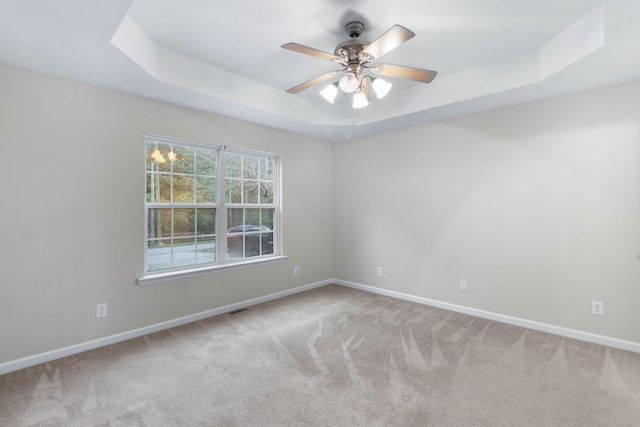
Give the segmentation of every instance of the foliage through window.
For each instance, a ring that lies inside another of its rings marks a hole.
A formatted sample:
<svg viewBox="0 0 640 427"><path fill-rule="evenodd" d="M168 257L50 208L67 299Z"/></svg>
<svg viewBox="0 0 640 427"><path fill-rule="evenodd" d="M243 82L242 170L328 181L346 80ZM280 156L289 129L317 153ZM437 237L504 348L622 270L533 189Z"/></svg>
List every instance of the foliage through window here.
<svg viewBox="0 0 640 427"><path fill-rule="evenodd" d="M145 139L146 145L146 237L145 272L149 273L198 268L240 262L248 259L273 257L279 254L277 237L279 233L278 177L279 159L277 155L260 153L162 137L147 135Z"/></svg>

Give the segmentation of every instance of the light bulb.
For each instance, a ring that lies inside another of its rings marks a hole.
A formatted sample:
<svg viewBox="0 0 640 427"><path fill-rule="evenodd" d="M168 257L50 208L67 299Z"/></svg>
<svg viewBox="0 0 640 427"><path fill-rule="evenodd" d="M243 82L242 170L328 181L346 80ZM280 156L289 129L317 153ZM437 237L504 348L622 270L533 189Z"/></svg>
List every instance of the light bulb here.
<svg viewBox="0 0 640 427"><path fill-rule="evenodd" d="M359 82L357 76L353 73L349 72L339 80L339 86L342 91L346 93L352 93L358 88Z"/></svg>
<svg viewBox="0 0 640 427"><path fill-rule="evenodd" d="M326 100L332 104L333 104L338 91L338 84L336 83L332 83L323 89L320 93Z"/></svg>

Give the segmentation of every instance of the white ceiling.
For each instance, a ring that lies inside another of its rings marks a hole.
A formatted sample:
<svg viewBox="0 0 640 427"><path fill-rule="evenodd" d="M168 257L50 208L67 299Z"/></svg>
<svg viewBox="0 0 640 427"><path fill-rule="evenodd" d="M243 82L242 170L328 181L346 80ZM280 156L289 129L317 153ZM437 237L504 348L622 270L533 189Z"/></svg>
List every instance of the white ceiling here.
<svg viewBox="0 0 640 427"><path fill-rule="evenodd" d="M237 1L205 0L5 0L0 2L0 62L10 65L250 121L330 141L338 141L432 121L639 79L640 75L640 0L304 0ZM335 63L279 48L283 43L294 42L332 53L336 45L347 39L343 26L352 19L364 22L367 30L361 38L372 41L397 23L417 33L415 37L381 58L380 62L439 71L436 78L430 85L392 78L392 93L360 110L353 110L345 97L331 106L319 94L322 84L292 96L286 89L337 68Z"/></svg>

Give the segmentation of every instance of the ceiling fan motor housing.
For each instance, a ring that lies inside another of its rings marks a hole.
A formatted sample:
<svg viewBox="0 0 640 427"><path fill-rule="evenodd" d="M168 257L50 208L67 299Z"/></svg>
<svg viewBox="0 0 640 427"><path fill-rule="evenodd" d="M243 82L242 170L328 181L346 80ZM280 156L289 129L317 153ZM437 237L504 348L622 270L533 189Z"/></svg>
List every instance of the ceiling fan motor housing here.
<svg viewBox="0 0 640 427"><path fill-rule="evenodd" d="M351 21L345 25L345 31L350 38L356 38L360 36L366 29L363 23L359 21Z"/></svg>

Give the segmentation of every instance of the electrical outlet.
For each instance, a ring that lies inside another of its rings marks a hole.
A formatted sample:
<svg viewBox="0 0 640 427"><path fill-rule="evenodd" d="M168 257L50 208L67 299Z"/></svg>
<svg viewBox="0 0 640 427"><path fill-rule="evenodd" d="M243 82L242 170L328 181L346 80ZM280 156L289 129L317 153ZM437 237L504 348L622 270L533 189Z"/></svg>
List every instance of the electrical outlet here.
<svg viewBox="0 0 640 427"><path fill-rule="evenodd" d="M96 318L106 317L107 315L107 303L100 303L102 304L97 304L96 313Z"/></svg>
<svg viewBox="0 0 640 427"><path fill-rule="evenodd" d="M467 289L467 285L466 280L460 280L459 283L459 290L462 291L466 291Z"/></svg>
<svg viewBox="0 0 640 427"><path fill-rule="evenodd" d="M596 301L592 301L592 314L595 315L600 315L600 316L604 315L604 311L603 302Z"/></svg>
<svg viewBox="0 0 640 427"><path fill-rule="evenodd" d="M377 267L376 270L376 274L377 276L381 276L383 275L382 272L382 267Z"/></svg>
<svg viewBox="0 0 640 427"><path fill-rule="evenodd" d="M295 276L299 275L300 271L299 270L299 266L295 266L294 269L294 274Z"/></svg>

